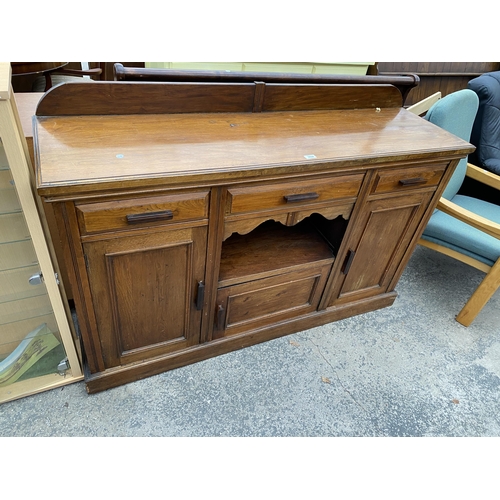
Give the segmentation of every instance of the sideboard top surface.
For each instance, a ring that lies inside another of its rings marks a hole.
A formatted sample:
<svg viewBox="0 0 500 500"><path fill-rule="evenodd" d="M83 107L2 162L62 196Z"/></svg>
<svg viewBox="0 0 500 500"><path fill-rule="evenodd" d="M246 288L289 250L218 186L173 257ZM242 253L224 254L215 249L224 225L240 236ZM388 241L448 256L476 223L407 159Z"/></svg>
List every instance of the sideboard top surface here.
<svg viewBox="0 0 500 500"><path fill-rule="evenodd" d="M147 185L154 186L200 180L232 180L260 174L330 170L341 167L430 158L463 156L474 150L471 145L401 108L287 111L260 113L212 113L58 116L37 116L34 123L37 146L37 181L39 194L47 196L69 196L91 190L95 192Z"/></svg>

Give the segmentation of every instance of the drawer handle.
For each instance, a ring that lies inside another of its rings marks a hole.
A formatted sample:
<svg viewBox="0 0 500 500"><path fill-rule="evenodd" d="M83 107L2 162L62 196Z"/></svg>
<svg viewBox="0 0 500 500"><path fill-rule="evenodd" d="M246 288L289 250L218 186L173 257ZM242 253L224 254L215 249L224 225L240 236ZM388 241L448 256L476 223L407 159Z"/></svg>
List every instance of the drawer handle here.
<svg viewBox="0 0 500 500"><path fill-rule="evenodd" d="M173 212L170 210L164 210L166 211L155 212L151 212L136 214L131 214L126 216L127 221L129 224L133 224L147 222L152 222L165 220L169 220L173 219Z"/></svg>
<svg viewBox="0 0 500 500"><path fill-rule="evenodd" d="M416 177L418 178L403 179L399 180L399 183L404 186L411 186L424 184L428 181L426 179L421 177Z"/></svg>
<svg viewBox="0 0 500 500"><path fill-rule="evenodd" d="M316 199L320 196L317 193L313 192L309 193L308 193L289 195L285 195L284 197L287 203L290 203L303 201Z"/></svg>

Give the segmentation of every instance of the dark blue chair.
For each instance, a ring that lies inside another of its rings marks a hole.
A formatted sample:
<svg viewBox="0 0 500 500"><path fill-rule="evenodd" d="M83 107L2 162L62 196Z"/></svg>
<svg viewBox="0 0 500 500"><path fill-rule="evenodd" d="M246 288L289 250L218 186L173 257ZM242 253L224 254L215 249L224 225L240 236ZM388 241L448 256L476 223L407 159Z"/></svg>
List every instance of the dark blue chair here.
<svg viewBox="0 0 500 500"><path fill-rule="evenodd" d="M468 82L467 88L472 90L478 95L479 101L479 107L471 134L470 142L476 147L476 151L470 155L470 162L500 176L500 71L497 71L484 74Z"/></svg>

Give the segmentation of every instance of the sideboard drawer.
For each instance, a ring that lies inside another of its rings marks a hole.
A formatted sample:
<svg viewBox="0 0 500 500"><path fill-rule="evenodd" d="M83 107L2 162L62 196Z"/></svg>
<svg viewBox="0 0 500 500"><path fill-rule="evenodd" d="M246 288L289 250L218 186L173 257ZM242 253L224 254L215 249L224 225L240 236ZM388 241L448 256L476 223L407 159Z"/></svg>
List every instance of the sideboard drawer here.
<svg viewBox="0 0 500 500"><path fill-rule="evenodd" d="M226 206L226 215L255 212L279 208L289 209L294 211L298 208L311 204L356 197L360 189L365 174L354 174L345 176L333 177L311 180L304 180L272 185L264 185L248 187L232 187L228 189L228 202Z"/></svg>
<svg viewBox="0 0 500 500"><path fill-rule="evenodd" d="M193 193L187 193L141 198L77 205L77 212L82 234L89 234L113 230L119 230L173 223L181 221L203 219L208 217L208 200L209 190Z"/></svg>
<svg viewBox="0 0 500 500"><path fill-rule="evenodd" d="M217 296L213 339L224 337L263 327L275 323L310 314L316 311L330 270L334 259L308 265L288 273L238 284L218 289Z"/></svg>
<svg viewBox="0 0 500 500"><path fill-rule="evenodd" d="M439 163L434 165L414 167L383 170L377 172L374 184L372 190L372 194L379 193L384 193L436 186L438 185L443 175L448 163Z"/></svg>

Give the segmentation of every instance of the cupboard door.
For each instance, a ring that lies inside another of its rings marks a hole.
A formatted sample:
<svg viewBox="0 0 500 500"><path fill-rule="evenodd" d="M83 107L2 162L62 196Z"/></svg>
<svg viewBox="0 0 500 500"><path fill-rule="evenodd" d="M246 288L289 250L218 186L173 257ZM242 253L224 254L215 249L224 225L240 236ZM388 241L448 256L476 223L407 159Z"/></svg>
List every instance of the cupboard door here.
<svg viewBox="0 0 500 500"><path fill-rule="evenodd" d="M226 287L218 290L215 316L214 339L237 334L271 325L275 323L306 315L316 311L332 264L327 262L315 266L311 265L296 271Z"/></svg>
<svg viewBox="0 0 500 500"><path fill-rule="evenodd" d="M121 237L83 244L87 262L89 279L96 316L104 361L107 368L134 362L184 349L199 342L202 311L196 308L198 283L204 281L207 228L203 227L166 231L146 235Z"/></svg>
<svg viewBox="0 0 500 500"><path fill-rule="evenodd" d="M366 203L365 209L356 222L356 227L350 238L345 254L341 257L343 263L338 272L337 286L333 294L334 299L330 306L370 297L389 291L388 287L398 268L412 239L433 194L432 192L423 192L390 198L371 200Z"/></svg>

